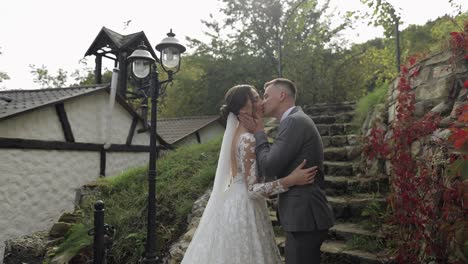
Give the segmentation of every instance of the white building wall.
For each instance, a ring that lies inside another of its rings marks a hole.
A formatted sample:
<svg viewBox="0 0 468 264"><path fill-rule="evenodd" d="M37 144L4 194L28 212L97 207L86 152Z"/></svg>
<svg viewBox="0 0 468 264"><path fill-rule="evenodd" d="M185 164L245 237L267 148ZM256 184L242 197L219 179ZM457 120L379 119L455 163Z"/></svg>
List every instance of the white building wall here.
<svg viewBox="0 0 468 264"><path fill-rule="evenodd" d="M100 170L100 152L75 151L0 149L0 263L2 263L5 240L30 234L37 231L48 230L63 212L74 210L75 191L83 185L98 178ZM76 142L104 144L108 102L109 97L107 92L102 91L68 100L64 102L65 108ZM46 140L65 141L62 128L54 106L47 106L0 122L0 137ZM106 175L111 176L116 175L130 167L147 165L149 153L109 152L106 155ZM111 142L117 144L125 144L133 118L129 112L116 102L112 118ZM135 131L132 145L149 145L149 132L139 133ZM141 121L136 129L143 127Z"/></svg>
<svg viewBox="0 0 468 264"><path fill-rule="evenodd" d="M106 155L106 177L118 175L130 167L147 166L149 161L149 153L132 153L118 152L120 153L114 152L108 152Z"/></svg>
<svg viewBox="0 0 468 264"><path fill-rule="evenodd" d="M42 140L64 141L64 134L57 114L54 106L49 106L29 112L23 113L14 117L0 121L0 137L13 138L18 138Z"/></svg>
<svg viewBox="0 0 468 264"><path fill-rule="evenodd" d="M66 211L72 211L74 208L75 190L84 184L97 178L99 171L100 157L98 152L81 152L59 151L0 149L0 156L1 163L0 178L0 256L3 256L4 241L8 239L29 234L36 231L49 229L62 213Z"/></svg>
<svg viewBox="0 0 468 264"><path fill-rule="evenodd" d="M150 135L149 131L140 133L138 133L138 130L143 128L143 126L142 122L139 122L135 130L132 141L132 145L144 145L149 146L150 142ZM159 145L159 140L157 140L157 141Z"/></svg>
<svg viewBox="0 0 468 264"><path fill-rule="evenodd" d="M0 264L3 260L4 242L9 239L30 234L37 231L48 230L64 212L70 212L74 210L74 205L76 190L83 185L99 178L100 166L100 152L76 151L23 150L9 149L0 149L0 228ZM149 153L109 152L106 155L106 176L114 176L131 167L144 166L148 164Z"/></svg>
<svg viewBox="0 0 468 264"><path fill-rule="evenodd" d="M67 114L76 142L81 142L101 144L105 142L107 115L109 100L109 95L105 90L75 98L65 102L65 107ZM129 112L116 102L112 115L111 142L117 144L125 144L132 123L133 117ZM138 133L135 131L132 145L149 145L149 133ZM142 127L141 121L137 129Z"/></svg>
<svg viewBox="0 0 468 264"><path fill-rule="evenodd" d="M194 144L198 144L198 141L196 136L195 133L193 133L181 140L180 140L172 145L175 147L178 147L186 145Z"/></svg>
<svg viewBox="0 0 468 264"><path fill-rule="evenodd" d="M222 136L224 133L225 128L220 124L217 122L215 122L203 128L199 131L201 143L206 143L206 142L214 139L215 138Z"/></svg>

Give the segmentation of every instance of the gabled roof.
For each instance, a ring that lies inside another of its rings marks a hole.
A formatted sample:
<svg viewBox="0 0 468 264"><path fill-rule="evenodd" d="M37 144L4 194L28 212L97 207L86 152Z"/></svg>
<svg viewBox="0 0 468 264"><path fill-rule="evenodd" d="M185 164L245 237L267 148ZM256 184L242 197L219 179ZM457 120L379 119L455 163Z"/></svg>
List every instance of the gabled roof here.
<svg viewBox="0 0 468 264"><path fill-rule="evenodd" d="M91 86L87 86L63 88L36 89L34 90L12 90L0 91L0 121L4 119L10 118L19 114L60 102L73 98L98 91L108 88L109 85L95 85Z"/></svg>
<svg viewBox="0 0 468 264"><path fill-rule="evenodd" d="M188 136L204 127L208 126L210 124L219 120L219 116L195 116L191 117L172 118L166 119L159 119L157 125L157 132L167 143L172 144Z"/></svg>
<svg viewBox="0 0 468 264"><path fill-rule="evenodd" d="M39 89L31 90L12 90L0 91L0 121L13 117L26 112L52 105L74 98L104 90L110 92L110 84L99 84L97 85L76 87L58 88ZM133 116L144 122L143 118L118 94L116 94L116 101L123 107ZM168 145L167 141L157 133L157 137L162 145Z"/></svg>
<svg viewBox="0 0 468 264"><path fill-rule="evenodd" d="M93 55L98 55L100 50L102 52L101 48L107 47L111 50L108 52L117 55L119 50L128 49L132 51L138 47L142 41L144 42L148 49L148 50L156 60L158 60L156 55L151 45L143 31L127 35L122 35L107 28L103 27L87 51L84 56ZM127 54L128 57L131 54Z"/></svg>

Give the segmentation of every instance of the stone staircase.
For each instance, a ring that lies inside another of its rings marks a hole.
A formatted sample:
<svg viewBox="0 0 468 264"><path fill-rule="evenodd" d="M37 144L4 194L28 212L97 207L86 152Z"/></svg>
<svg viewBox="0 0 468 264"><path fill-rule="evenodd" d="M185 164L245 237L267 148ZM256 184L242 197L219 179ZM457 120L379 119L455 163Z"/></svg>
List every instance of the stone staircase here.
<svg viewBox="0 0 468 264"><path fill-rule="evenodd" d="M355 105L352 101L338 104L324 104L305 107L304 111L314 120L322 137L324 145L326 193L335 213L336 223L329 233L329 237L322 246L322 263L338 263L342 264L353 263L364 263L369 264L390 262L385 255L385 241L379 230L371 229L369 219L362 215L363 211L370 206L376 206L382 208L385 204L385 194L388 189L388 179L384 178L363 176L359 168L359 162L361 151L361 144L360 137L353 132L351 122ZM284 235L279 227L275 227L276 239L280 251L284 256ZM274 226L279 226L274 206L270 206L270 215ZM269 203L274 205L275 201Z"/></svg>

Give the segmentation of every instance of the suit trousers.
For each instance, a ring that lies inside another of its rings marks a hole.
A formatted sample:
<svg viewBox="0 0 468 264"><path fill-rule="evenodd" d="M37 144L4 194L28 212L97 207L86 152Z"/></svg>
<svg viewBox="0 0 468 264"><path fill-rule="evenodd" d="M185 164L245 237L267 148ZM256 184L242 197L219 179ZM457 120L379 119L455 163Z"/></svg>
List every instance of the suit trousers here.
<svg viewBox="0 0 468 264"><path fill-rule="evenodd" d="M317 230L315 231L291 232L286 232L286 239L285 252L286 264L320 264L321 254L320 248L323 242L326 238L329 230Z"/></svg>

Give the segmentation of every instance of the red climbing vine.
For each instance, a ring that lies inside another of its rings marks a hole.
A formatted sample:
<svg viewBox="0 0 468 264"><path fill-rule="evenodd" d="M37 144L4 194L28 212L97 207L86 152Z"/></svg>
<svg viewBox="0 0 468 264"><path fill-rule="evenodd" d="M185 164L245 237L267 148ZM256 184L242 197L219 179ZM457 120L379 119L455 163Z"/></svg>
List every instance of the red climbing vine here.
<svg viewBox="0 0 468 264"><path fill-rule="evenodd" d="M468 225L464 220L468 215L468 186L467 182L468 168L468 106L464 103L457 111L456 121L449 126L450 137L444 141L431 140L431 137L440 126L441 117L436 113L430 112L418 120L413 114L415 110L415 94L410 85L411 78L416 77L419 72L418 67L412 67L416 62L416 58L408 58L408 65L403 67L398 80L398 95L396 101L395 118L387 131L375 128L371 130L365 141L364 153L371 159L378 157L388 160L391 165L391 191L388 200L392 212L389 221L395 228L396 232L389 237L396 243L396 259L398 263L425 263L432 261L439 263L464 263L467 259L466 237L468 237ZM464 32L457 32L451 33L451 45L453 54L459 57L460 51L468 66L468 23ZM468 80L462 82L465 90L468 86Z"/></svg>

